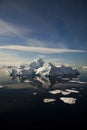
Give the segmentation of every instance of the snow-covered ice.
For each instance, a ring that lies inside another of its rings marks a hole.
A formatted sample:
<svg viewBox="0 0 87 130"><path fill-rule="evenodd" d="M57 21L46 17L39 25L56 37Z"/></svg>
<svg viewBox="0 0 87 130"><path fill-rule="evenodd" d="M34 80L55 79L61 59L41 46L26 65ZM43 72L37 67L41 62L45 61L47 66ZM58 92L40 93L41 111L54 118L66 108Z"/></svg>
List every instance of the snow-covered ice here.
<svg viewBox="0 0 87 130"><path fill-rule="evenodd" d="M33 95L37 95L36 91L35 93L34 91Z"/></svg>
<svg viewBox="0 0 87 130"><path fill-rule="evenodd" d="M57 100L55 99L50 98L46 98L42 101L45 103L49 103L54 102Z"/></svg>
<svg viewBox="0 0 87 130"><path fill-rule="evenodd" d="M85 84L87 84L87 82L78 81L72 80L71 80L68 82L74 83Z"/></svg>
<svg viewBox="0 0 87 130"><path fill-rule="evenodd" d="M36 74L34 75L49 76L58 76L62 78L67 78L71 79L72 78L76 78L78 74L79 75L80 74L78 70L76 69L71 68L73 67L67 67L63 65L59 67L56 66L49 62L48 63L44 63L44 61L40 58L38 58L36 59L30 63L26 64L25 66L21 65L21 66L14 69L12 69L11 75L15 76L19 75L23 76L26 75L24 76L32 75Z"/></svg>
<svg viewBox="0 0 87 130"><path fill-rule="evenodd" d="M61 97L60 100L61 100L65 103L70 104L75 104L76 102L76 98L70 97Z"/></svg>
<svg viewBox="0 0 87 130"><path fill-rule="evenodd" d="M53 94L57 94L61 93L62 90L51 90L53 91L49 91L49 93Z"/></svg>
<svg viewBox="0 0 87 130"><path fill-rule="evenodd" d="M71 94L71 92L63 91L61 91L62 95L67 95Z"/></svg>
<svg viewBox="0 0 87 130"><path fill-rule="evenodd" d="M75 93L79 93L79 91L75 90L71 89L73 90L69 89L66 89L67 92Z"/></svg>

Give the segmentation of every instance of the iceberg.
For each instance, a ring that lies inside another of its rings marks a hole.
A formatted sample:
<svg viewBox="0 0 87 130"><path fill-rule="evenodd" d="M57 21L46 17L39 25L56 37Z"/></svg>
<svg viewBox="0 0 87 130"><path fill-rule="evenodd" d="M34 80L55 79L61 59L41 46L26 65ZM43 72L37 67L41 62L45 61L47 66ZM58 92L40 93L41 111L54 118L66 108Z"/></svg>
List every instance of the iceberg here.
<svg viewBox="0 0 87 130"><path fill-rule="evenodd" d="M59 67L62 72L64 73L63 77L68 78L68 77L72 79L72 78L76 78L79 74L80 76L80 74L78 70L71 67L67 67L63 65L60 67Z"/></svg>
<svg viewBox="0 0 87 130"><path fill-rule="evenodd" d="M43 66L44 62L40 57L36 59L29 64L29 66L35 69L37 69Z"/></svg>
<svg viewBox="0 0 87 130"><path fill-rule="evenodd" d="M43 66L38 69L37 68L36 75L52 76L63 76L63 72L57 67L51 63L49 62L50 63L45 63Z"/></svg>
<svg viewBox="0 0 87 130"><path fill-rule="evenodd" d="M67 67L63 65L62 66L58 66L58 67L49 62L50 63L44 63L44 61L40 58L38 58L36 59L29 64L23 65L19 66L21 67L17 67L13 69L12 68L11 76L15 76L13 77L20 76L27 76L32 75L45 76L47 77L54 76L64 80L63 78L69 78L69 80L73 78L75 78L80 74L78 70L71 67Z"/></svg>
<svg viewBox="0 0 87 130"><path fill-rule="evenodd" d="M40 75L51 76L57 76L61 78L67 78L71 79L76 77L80 74L78 70L76 69L71 68L73 67L67 67L63 65L61 67L57 67L51 63L49 62L50 63L46 63L41 67L36 70L36 75Z"/></svg>
<svg viewBox="0 0 87 130"><path fill-rule="evenodd" d="M20 76L25 76L34 75L34 73L35 73L33 68L31 67L23 68L23 69L19 67L20 68L14 69L12 69L11 76L15 76L13 77Z"/></svg>

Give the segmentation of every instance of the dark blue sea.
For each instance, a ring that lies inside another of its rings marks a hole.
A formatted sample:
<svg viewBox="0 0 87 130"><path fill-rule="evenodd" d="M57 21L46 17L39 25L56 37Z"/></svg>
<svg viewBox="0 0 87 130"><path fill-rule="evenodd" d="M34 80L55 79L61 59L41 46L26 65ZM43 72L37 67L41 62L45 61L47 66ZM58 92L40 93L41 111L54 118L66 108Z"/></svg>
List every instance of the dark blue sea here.
<svg viewBox="0 0 87 130"><path fill-rule="evenodd" d="M14 77L9 77L8 73L5 68L4 70L0 70L0 129L4 128L9 129L25 129L23 130L30 129L45 129L43 130L50 129L57 129L61 130L62 128L67 129L74 129L79 128L83 130L87 127L87 70L81 70L81 72L80 76L75 79L70 80L66 79L61 80L55 77L31 77L33 76L27 77L20 77L12 78Z"/></svg>

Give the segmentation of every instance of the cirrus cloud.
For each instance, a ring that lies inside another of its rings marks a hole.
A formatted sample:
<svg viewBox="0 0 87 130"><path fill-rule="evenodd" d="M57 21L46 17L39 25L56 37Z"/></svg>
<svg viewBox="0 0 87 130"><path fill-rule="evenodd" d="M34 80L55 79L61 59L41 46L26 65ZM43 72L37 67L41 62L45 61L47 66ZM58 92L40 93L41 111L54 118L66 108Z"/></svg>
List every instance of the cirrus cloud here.
<svg viewBox="0 0 87 130"><path fill-rule="evenodd" d="M42 47L33 47L27 46L13 45L9 45L7 46L0 46L0 49L5 49L12 50L25 51L31 52L42 53L48 53L46 54L55 53L83 53L87 51L84 50L79 50L75 49L77 50L65 48L64 49L54 48L48 48L44 47L46 48Z"/></svg>

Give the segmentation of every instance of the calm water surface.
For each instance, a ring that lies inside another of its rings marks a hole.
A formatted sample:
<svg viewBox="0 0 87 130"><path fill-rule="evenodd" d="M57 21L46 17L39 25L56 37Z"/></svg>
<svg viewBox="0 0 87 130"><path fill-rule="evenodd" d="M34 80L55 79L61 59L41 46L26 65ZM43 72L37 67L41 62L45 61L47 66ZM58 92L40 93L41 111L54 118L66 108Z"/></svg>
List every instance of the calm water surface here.
<svg viewBox="0 0 87 130"><path fill-rule="evenodd" d="M1 69L0 72L0 126L4 128L11 128L12 130L13 126L15 129L20 128L28 129L31 128L38 128L42 129L51 128L55 129L62 128L66 129L67 128L71 129L72 128L84 128L86 124L87 120L87 75L86 71L82 72L79 78L74 79L70 81L67 80L69 79L63 79L61 80L55 77L50 78L42 77L21 77L13 78L8 76L8 71L5 69ZM74 100L65 101L60 99L62 98L66 98L64 99L71 98L76 100L72 101Z"/></svg>

